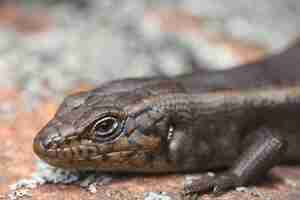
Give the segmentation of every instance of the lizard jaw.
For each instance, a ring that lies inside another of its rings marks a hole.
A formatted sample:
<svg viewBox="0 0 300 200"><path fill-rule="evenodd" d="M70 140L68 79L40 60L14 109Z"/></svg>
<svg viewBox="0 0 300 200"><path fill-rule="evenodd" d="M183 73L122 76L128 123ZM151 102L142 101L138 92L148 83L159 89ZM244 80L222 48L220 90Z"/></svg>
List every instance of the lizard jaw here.
<svg viewBox="0 0 300 200"><path fill-rule="evenodd" d="M86 170L95 170L111 172L114 171L130 171L135 172L140 170L143 171L150 171L154 169L144 169L146 165L146 161L154 152L152 147L149 147L142 149L138 146L133 147L132 145L128 146L128 141L126 137L122 137L114 143L97 143L87 139L82 139L74 137L67 140L62 140L62 143L48 143L46 146L39 136L35 138L34 147L35 153L43 160L47 163L53 166L67 169Z"/></svg>
<svg viewBox="0 0 300 200"><path fill-rule="evenodd" d="M123 171L129 172L150 171L154 169L144 169L146 165L145 164L147 160L148 155L154 153L149 149L144 150L138 149L129 150L109 151L109 149L105 149L102 147L107 147L107 145L84 145L80 144L76 146L53 149L48 149L47 151L37 152L41 150L42 146L36 143L34 145L34 150L36 153L42 160L51 165L57 167L74 170L97 170L105 172L125 172ZM108 151L105 153L103 152Z"/></svg>

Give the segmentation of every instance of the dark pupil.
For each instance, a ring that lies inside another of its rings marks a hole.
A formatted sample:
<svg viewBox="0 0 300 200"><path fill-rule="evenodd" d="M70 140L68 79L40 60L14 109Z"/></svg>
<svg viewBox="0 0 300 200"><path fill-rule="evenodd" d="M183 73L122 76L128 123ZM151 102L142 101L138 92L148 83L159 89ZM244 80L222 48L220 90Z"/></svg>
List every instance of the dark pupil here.
<svg viewBox="0 0 300 200"><path fill-rule="evenodd" d="M104 122L99 125L98 130L98 131L105 132L109 131L109 129L111 129L114 122L112 120L108 120Z"/></svg>
<svg viewBox="0 0 300 200"><path fill-rule="evenodd" d="M96 135L101 136L107 136L114 133L115 129L117 128L118 124L115 118L108 117L101 120L95 124L93 130L95 131Z"/></svg>

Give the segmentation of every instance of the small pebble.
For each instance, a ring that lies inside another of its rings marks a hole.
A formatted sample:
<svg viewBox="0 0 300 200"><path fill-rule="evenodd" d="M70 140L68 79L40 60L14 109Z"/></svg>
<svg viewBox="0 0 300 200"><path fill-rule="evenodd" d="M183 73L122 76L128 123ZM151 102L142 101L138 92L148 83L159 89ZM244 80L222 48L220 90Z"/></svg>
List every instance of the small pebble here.
<svg viewBox="0 0 300 200"><path fill-rule="evenodd" d="M8 195L9 200L15 200L19 199L27 197L26 198L32 197L32 196L28 189L18 189L20 190L13 191L9 194Z"/></svg>
<svg viewBox="0 0 300 200"><path fill-rule="evenodd" d="M172 200L172 198L167 195L167 194L163 192L161 193L151 192L148 192L144 193L144 200Z"/></svg>
<svg viewBox="0 0 300 200"><path fill-rule="evenodd" d="M94 184L90 184L88 188L88 191L92 193L93 194L95 194L97 191L96 183L92 183Z"/></svg>
<svg viewBox="0 0 300 200"><path fill-rule="evenodd" d="M237 187L235 190L239 192L248 192L249 191L247 187Z"/></svg>
<svg viewBox="0 0 300 200"><path fill-rule="evenodd" d="M250 193L252 196L262 198L265 196L263 194L259 192L254 189L255 190L251 190Z"/></svg>
<svg viewBox="0 0 300 200"><path fill-rule="evenodd" d="M10 190L16 190L21 188L25 188L32 189L36 188L38 184L38 182L33 179L22 179L18 181L16 181L18 182L9 186Z"/></svg>
<svg viewBox="0 0 300 200"><path fill-rule="evenodd" d="M283 179L285 184L286 184L292 187L297 188L298 187L298 183L295 181L290 179L284 178L286 179Z"/></svg>

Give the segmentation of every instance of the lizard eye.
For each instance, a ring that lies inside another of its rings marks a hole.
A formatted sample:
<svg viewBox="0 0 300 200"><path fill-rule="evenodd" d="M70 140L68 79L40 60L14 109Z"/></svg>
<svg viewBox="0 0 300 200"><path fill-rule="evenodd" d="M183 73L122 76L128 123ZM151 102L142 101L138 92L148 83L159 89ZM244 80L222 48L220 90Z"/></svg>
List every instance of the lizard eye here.
<svg viewBox="0 0 300 200"><path fill-rule="evenodd" d="M94 125L92 129L92 131L97 139L108 139L115 136L116 135L114 135L117 130L119 126L119 122L117 118L109 116L110 117L105 117L97 121Z"/></svg>

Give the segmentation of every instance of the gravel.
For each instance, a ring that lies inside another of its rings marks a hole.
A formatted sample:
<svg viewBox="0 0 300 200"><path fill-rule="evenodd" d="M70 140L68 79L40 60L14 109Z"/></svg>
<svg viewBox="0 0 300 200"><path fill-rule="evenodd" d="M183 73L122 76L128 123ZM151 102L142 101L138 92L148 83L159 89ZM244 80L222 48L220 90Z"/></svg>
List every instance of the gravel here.
<svg viewBox="0 0 300 200"><path fill-rule="evenodd" d="M148 192L144 194L144 200L172 200L171 196L170 198L166 193L164 193Z"/></svg>
<svg viewBox="0 0 300 200"><path fill-rule="evenodd" d="M23 89L25 99L28 104L34 104L31 102L38 102L41 97L50 97L60 100L65 93L81 82L97 85L109 80L129 77L152 76L159 73L171 75L179 74L191 70L191 66L186 60L187 51L191 51L197 56L205 54L210 56L209 60L218 63L235 63L229 55L219 56L224 54L224 50L208 51L203 42L193 47L194 42L184 43L173 36L159 35L158 39L149 38L143 19L145 10L152 8L172 7L183 8L199 16L209 16L218 20L212 20L210 25L231 35L253 41L259 41L274 48L286 43L295 34L299 27L298 3L290 1L286 3L281 1L271 2L266 0L255 3L243 2L206 1L202 0L201 2L188 0L175 1L135 0L126 1L122 0L112 0L110 1L88 1L86 8L79 8L83 1L79 4L71 3L76 1L58 1L54 4L35 4L35 7L46 8L53 23L51 30L46 32L26 35L2 28L0 32L0 87L17 87ZM198 46L204 46L200 51ZM256 12L254 8L261 8ZM274 24L272 20L276 21L276 26ZM260 27L264 27L263 31Z"/></svg>
<svg viewBox="0 0 300 200"><path fill-rule="evenodd" d="M28 196L30 193L30 189L33 189L40 185L49 184L75 184L88 191L93 194L97 192L97 186L107 185L113 181L113 179L119 179L123 177L105 174L93 171L73 171L52 167L40 160L37 160L37 170L33 173L29 179L22 179L18 180L15 184L10 185L10 190L9 197L12 199L17 198L26 191L26 193L22 196Z"/></svg>

